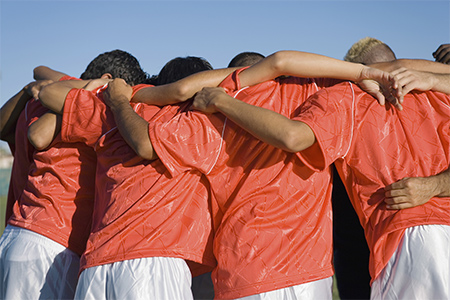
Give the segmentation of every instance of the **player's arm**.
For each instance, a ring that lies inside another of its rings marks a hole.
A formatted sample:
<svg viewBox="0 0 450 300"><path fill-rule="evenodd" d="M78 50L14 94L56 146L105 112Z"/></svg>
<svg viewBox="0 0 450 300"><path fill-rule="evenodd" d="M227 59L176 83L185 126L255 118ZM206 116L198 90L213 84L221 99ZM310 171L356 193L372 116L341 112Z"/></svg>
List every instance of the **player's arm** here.
<svg viewBox="0 0 450 300"><path fill-rule="evenodd" d="M414 178L407 177L400 180L385 187L385 192L387 208L395 210L409 208L424 204L429 201L433 197L450 197L450 168L443 172L434 176L424 177L412 177Z"/></svg>
<svg viewBox="0 0 450 300"><path fill-rule="evenodd" d="M37 66L33 71L33 78L36 80L49 80L58 81L63 77L67 75L67 74L57 71L45 66Z"/></svg>
<svg viewBox="0 0 450 300"><path fill-rule="evenodd" d="M438 48L433 54L433 56L437 62L443 63L446 64L450 64L450 44L443 44L438 47Z"/></svg>
<svg viewBox="0 0 450 300"><path fill-rule="evenodd" d="M400 108L399 102L401 102L402 93L398 89L398 85L394 76L384 71L359 64L344 61L316 54L297 51L279 51L269 56L242 72L239 77L242 86L252 85L275 78L282 75L289 75L299 77L315 77L330 78L353 81L359 84L361 88L373 96L383 105L386 99Z"/></svg>
<svg viewBox="0 0 450 300"><path fill-rule="evenodd" d="M245 103L230 96L221 88L205 88L195 95L193 104L193 108L208 113L220 112L232 121L250 133L257 138L273 146L289 152L296 152L301 151L313 145L315 141L315 135L309 126L303 122L292 120L282 115L270 110Z"/></svg>
<svg viewBox="0 0 450 300"><path fill-rule="evenodd" d="M168 84L140 89L132 98L132 102L140 102L155 105L164 106L162 105L172 104L184 101L191 98L197 92L204 87L213 87L217 86L231 73L238 68L227 68L225 69L218 69L199 72L172 83Z"/></svg>
<svg viewBox="0 0 450 300"><path fill-rule="evenodd" d="M16 123L18 118L20 114L24 108L28 100L32 98L37 98L40 90L46 85L47 85L53 81L47 80L41 80L39 81L31 82L23 88L17 94L12 97L4 104L0 110L0 139L6 141L10 143L14 143Z"/></svg>
<svg viewBox="0 0 450 300"><path fill-rule="evenodd" d="M65 81L59 81L44 87L39 94L39 99L44 106L57 113L62 114L64 106L65 100L70 90L76 88L80 89L86 86L91 81L85 80L69 80Z"/></svg>
<svg viewBox="0 0 450 300"><path fill-rule="evenodd" d="M369 66L390 72L391 72L397 69L402 68L415 69L413 70L421 71L439 73L450 73L450 65L443 64L438 62L434 62L429 60L419 59L398 59L393 61L373 64Z"/></svg>
<svg viewBox="0 0 450 300"><path fill-rule="evenodd" d="M412 90L423 91L428 91L430 90L450 94L450 74L438 73L426 72L408 69L402 68L397 70L396 70L391 73L398 79L399 83L402 87L402 89L405 94Z"/></svg>
<svg viewBox="0 0 450 300"><path fill-rule="evenodd" d="M136 152L136 154L145 159L152 160L159 158L153 148L149 135L148 122L138 115L133 109L130 104L130 100L132 95L132 88L122 79L115 79L109 83L107 89L104 91L103 96L105 102L110 108L114 115L115 121L120 133L129 146Z"/></svg>
<svg viewBox="0 0 450 300"><path fill-rule="evenodd" d="M40 117L40 118L31 124L28 130L28 138L31 144L38 150L42 150L46 149L61 130L61 115L57 114L54 112L48 112Z"/></svg>

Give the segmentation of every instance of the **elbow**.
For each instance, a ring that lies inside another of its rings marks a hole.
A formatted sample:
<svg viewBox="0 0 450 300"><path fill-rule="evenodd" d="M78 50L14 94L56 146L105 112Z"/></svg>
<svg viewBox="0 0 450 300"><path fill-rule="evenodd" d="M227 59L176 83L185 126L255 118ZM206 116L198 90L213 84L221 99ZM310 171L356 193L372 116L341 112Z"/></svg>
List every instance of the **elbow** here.
<svg viewBox="0 0 450 300"><path fill-rule="evenodd" d="M315 142L315 136L309 126L301 122L295 122L300 123L285 129L285 134L283 135L281 148L285 151L293 153L299 152L304 150L312 146Z"/></svg>
<svg viewBox="0 0 450 300"><path fill-rule="evenodd" d="M174 100L178 102L182 102L185 101L193 96L191 89L191 87L183 81L177 81L175 84L175 98Z"/></svg>
<svg viewBox="0 0 450 300"><path fill-rule="evenodd" d="M287 68L287 64L289 64L289 60L290 56L289 51L279 51L270 55L270 67L272 70L276 75L276 76L287 75L283 73L286 69Z"/></svg>
<svg viewBox="0 0 450 300"><path fill-rule="evenodd" d="M144 159L149 160L154 160L158 158L157 154L156 153L151 145L147 143L138 143L134 148L134 150L138 156L139 156Z"/></svg>
<svg viewBox="0 0 450 300"><path fill-rule="evenodd" d="M39 133L31 127L30 128L28 131L28 139L34 148L39 151L43 150L49 146L49 142L44 139Z"/></svg>

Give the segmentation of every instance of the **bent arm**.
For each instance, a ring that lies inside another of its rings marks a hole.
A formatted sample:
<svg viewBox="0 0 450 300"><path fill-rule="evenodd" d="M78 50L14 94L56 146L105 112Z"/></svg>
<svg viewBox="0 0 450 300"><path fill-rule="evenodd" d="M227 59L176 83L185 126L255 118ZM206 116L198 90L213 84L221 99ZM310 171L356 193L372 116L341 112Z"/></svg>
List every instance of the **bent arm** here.
<svg viewBox="0 0 450 300"><path fill-rule="evenodd" d="M149 135L148 122L138 115L132 108L130 104L130 100L132 93L132 88L122 79L115 79L109 83L108 87L103 94L105 102L110 108L113 113L117 127L122 136L127 143L136 153L136 154L145 159L152 160L157 159L158 157L152 145Z"/></svg>
<svg viewBox="0 0 450 300"><path fill-rule="evenodd" d="M58 81L63 77L67 75L67 74L57 71L45 66L37 66L33 71L33 78L36 80L49 80Z"/></svg>
<svg viewBox="0 0 450 300"><path fill-rule="evenodd" d="M411 177L404 178L392 184L385 187L385 192L387 208L395 210L409 208L425 204L433 197L450 197L450 168L436 175L427 177Z"/></svg>
<svg viewBox="0 0 450 300"><path fill-rule="evenodd" d="M14 144L16 123L18 118L19 117L27 102L32 97L26 92L25 87L11 98L4 104L0 110L0 139L8 142Z"/></svg>
<svg viewBox="0 0 450 300"><path fill-rule="evenodd" d="M37 120L31 124L28 130L28 138L31 144L38 150L42 150L48 147L61 130L61 116L53 112L48 112L42 116Z"/></svg>

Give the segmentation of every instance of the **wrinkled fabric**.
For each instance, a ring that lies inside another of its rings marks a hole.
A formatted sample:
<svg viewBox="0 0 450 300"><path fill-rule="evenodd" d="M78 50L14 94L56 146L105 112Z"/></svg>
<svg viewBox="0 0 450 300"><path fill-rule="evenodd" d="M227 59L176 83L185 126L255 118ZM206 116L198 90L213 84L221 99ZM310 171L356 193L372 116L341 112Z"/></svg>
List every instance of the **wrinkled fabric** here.
<svg viewBox="0 0 450 300"><path fill-rule="evenodd" d="M190 288L191 284L191 274L185 261L177 258L159 257L151 257L124 261L88 268L81 273L75 296L75 299L110 300L116 299L118 300L127 299L140 300L155 299L186 300L193 299L192 293Z"/></svg>
<svg viewBox="0 0 450 300"><path fill-rule="evenodd" d="M244 300L287 300L310 299L316 299L321 300L332 299L332 295L333 277L323 279L290 287L289 287L276 290L255 295L239 298L237 299Z"/></svg>
<svg viewBox="0 0 450 300"><path fill-rule="evenodd" d="M406 230L398 247L386 266L377 278L372 285L371 300L424 299L443 300L450 299L450 226L438 225L424 225L422 226L411 227Z"/></svg>
<svg viewBox="0 0 450 300"><path fill-rule="evenodd" d="M79 262L79 256L70 250L59 244L41 235L29 230L8 225L0 239L0 299L73 299L78 278Z"/></svg>
<svg viewBox="0 0 450 300"><path fill-rule="evenodd" d="M438 174L448 169L450 162L450 96L436 92L409 93L405 95L402 112L397 110L388 104L384 106L379 105L373 98L353 84L346 82L318 92L306 101L296 120L306 123L313 131L316 137L317 143L304 151L300 152L300 158L313 169L321 170L334 163L346 187L355 210L364 229L370 252L370 272L373 281L385 266L397 248L405 229L413 226L437 224L450 226L450 197L434 197L424 204L411 208L399 210L390 210L386 208L384 187L406 177L426 177Z"/></svg>
<svg viewBox="0 0 450 300"><path fill-rule="evenodd" d="M150 123L149 132L152 144L160 159L173 176L187 171L203 173L211 184L212 208L215 233L214 240L214 252L218 265L212 274L216 298L221 299L244 297L330 277L333 273L332 266L331 191L331 175L329 171L313 172L299 160L297 154L285 152L262 142L220 114L207 115L196 111L187 111ZM231 95L248 103L274 110L290 118L306 98L331 81L316 79L305 79L292 77L270 81L236 91L240 87L238 72L230 75L221 85L231 91Z"/></svg>
<svg viewBox="0 0 450 300"><path fill-rule="evenodd" d="M81 143L72 144L62 142L58 134L47 149L37 152L28 141L27 133L30 125L49 110L38 101L33 99L28 102L17 123L15 159L11 176L13 178L11 192L8 196L8 205L13 202L13 212L8 224L28 229L43 235L68 248L80 255L84 252L91 227L91 219L94 203L94 182L92 178L95 173L96 160L93 150ZM75 79L65 75L62 80Z"/></svg>
<svg viewBox="0 0 450 300"><path fill-rule="evenodd" d="M113 114L102 100L102 90L97 93L76 89L72 89L67 95L63 114L61 136L63 141L84 143L95 150L97 158L95 208L93 213L92 230L87 243L86 250L81 259L81 269L126 260L148 257L178 257L197 263L191 265L194 275L204 272L197 264L206 265L207 272L216 264L212 252L212 229L208 198L207 181L199 172L186 172L172 177L160 160L149 161L138 156L132 148L125 142L116 125ZM150 122L160 111L160 107L137 103L130 103L138 115ZM134 92L149 86L140 85L134 87ZM172 116L179 107L174 106L175 112L168 112Z"/></svg>

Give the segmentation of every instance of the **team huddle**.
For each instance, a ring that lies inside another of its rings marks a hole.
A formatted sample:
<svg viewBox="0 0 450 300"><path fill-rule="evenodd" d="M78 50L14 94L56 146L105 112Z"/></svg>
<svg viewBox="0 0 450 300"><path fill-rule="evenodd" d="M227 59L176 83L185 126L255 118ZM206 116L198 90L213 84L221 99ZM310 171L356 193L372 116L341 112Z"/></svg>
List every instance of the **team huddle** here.
<svg viewBox="0 0 450 300"><path fill-rule="evenodd" d="M14 157L6 214L7 225L0 241L0 299L205 299L332 299L332 287L337 244L333 242L333 169L338 173L360 222L352 227L362 227L370 255L369 261L360 262L372 277L358 297L376 299L450 299L450 293L450 170L450 73L448 45L443 45L434 53L437 61L397 59L389 47L375 39L365 39L351 47L344 61L299 51L280 51L265 57L258 53L245 52L235 57L226 69L213 69L205 59L195 57L177 58L169 62L157 76L149 77L132 54L119 50L104 53L93 59L79 79L41 65L34 69L34 80L5 103L0 112L1 139L8 142ZM340 296L345 300L345 290L360 290L356 282L347 287L335 262ZM347 241L350 249L359 242Z"/></svg>

